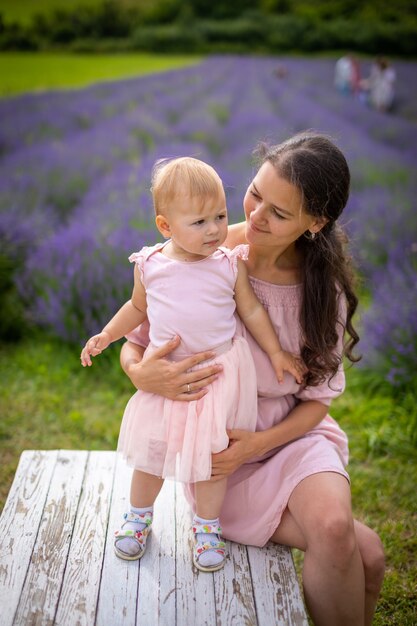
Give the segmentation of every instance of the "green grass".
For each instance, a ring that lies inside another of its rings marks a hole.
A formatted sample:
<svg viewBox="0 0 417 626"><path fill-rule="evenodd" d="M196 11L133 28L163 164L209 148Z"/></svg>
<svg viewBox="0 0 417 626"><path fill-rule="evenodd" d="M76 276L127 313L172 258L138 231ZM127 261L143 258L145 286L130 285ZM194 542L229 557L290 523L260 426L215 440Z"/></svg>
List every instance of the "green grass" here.
<svg viewBox="0 0 417 626"><path fill-rule="evenodd" d="M11 96L30 91L40 91L52 89L63 89L83 87L96 82L126 78L183 67L200 62L200 57L187 55L161 55L144 53L126 54L91 54L2 52L0 56L0 74L2 78L0 85L0 97Z"/></svg>
<svg viewBox="0 0 417 626"><path fill-rule="evenodd" d="M417 524L416 489L417 477L417 450L411 444L407 428L417 409L417 390L410 389L402 395L394 396L390 388L375 377L357 370L349 370L347 392L333 404L331 413L348 433L351 452L349 470L352 480L353 507L355 516L375 529L383 540L387 557L387 571L374 625L410 626L416 623L417 597L415 586L417 575L417 540L415 531ZM131 384L118 367L118 348L114 348L97 360L92 368L84 369L79 365L79 350L42 335L23 340L20 344L0 344L0 401L1 405L0 454L2 461L0 472L0 507L4 504L21 452L25 449L44 449L65 448L115 449L121 417L125 405L132 392ZM296 560L299 568L303 557L297 553Z"/></svg>
<svg viewBox="0 0 417 626"><path fill-rule="evenodd" d="M388 385L371 374L352 369L348 374L348 391L333 405L332 414L346 431L349 437L351 456L349 471L352 481L352 496L354 513L356 517L376 530L379 534L386 550L387 568L382 595L374 622L375 626L395 625L400 626L410 626L416 624L417 594L415 584L417 577L417 498L416 494L417 474L417 448L411 444L411 427L415 422L417 411L417 386L411 387L406 391L394 394Z"/></svg>
<svg viewBox="0 0 417 626"><path fill-rule="evenodd" d="M99 449L115 449L121 416L125 405L132 391L130 381L120 373L117 357L118 349L114 348L91 368L84 369L80 366L78 349L41 336L15 344L0 345L0 379L2 383L0 390L1 421L0 432L0 454L2 461L0 473L0 503L2 507L12 480L20 453L25 449L84 448Z"/></svg>
<svg viewBox="0 0 417 626"><path fill-rule="evenodd" d="M381 596L374 621L374 626L412 626L416 625L417 595L415 584L417 577L417 498L416 494L417 474L417 450L411 441L412 433L410 428L415 422L417 411L417 385L401 393L394 393L388 385L373 374L350 368L347 372L347 391L332 404L331 413L348 435L350 450L350 463L348 469L352 483L352 499L354 516L378 532L386 550L387 569ZM300 574L303 555L295 550L295 561Z"/></svg>

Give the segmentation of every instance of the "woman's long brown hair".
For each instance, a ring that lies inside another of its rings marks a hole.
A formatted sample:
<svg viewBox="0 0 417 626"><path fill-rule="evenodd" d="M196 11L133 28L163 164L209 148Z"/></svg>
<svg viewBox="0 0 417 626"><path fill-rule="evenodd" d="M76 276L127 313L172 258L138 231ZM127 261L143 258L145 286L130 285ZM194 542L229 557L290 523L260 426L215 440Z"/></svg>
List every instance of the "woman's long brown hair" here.
<svg viewBox="0 0 417 626"><path fill-rule="evenodd" d="M349 167L343 154L327 136L310 131L298 134L281 144L269 147L264 144L259 146L257 152L263 162L269 161L280 176L296 186L301 193L304 211L312 216L327 218L327 223L313 239L309 230L295 242L303 257L303 301L299 320L303 335L303 344L301 355L308 369L306 384L312 386L320 384L327 378L332 378L337 372L344 355L353 363L361 358L353 355L353 348L359 342L359 337L352 324L352 318L357 308L358 300L354 291L354 275L350 259L346 251L347 238L337 222L348 200L350 181ZM337 354L338 324L342 324L348 336L344 343L343 354ZM346 299L346 321L339 318L340 297Z"/></svg>

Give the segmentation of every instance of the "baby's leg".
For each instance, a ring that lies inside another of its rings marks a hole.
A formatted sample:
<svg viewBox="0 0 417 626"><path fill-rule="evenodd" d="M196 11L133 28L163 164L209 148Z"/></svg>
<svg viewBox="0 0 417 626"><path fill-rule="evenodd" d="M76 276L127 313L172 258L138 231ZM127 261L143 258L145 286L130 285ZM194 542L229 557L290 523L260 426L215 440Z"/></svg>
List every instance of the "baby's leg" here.
<svg viewBox="0 0 417 626"><path fill-rule="evenodd" d="M195 483L196 511L193 521L196 542L194 554L194 563L198 569L205 571L214 571L223 567L225 558L225 545L221 538L219 533L221 532L219 518L221 507L225 496L227 485L227 479L215 481L210 480Z"/></svg>
<svg viewBox="0 0 417 626"><path fill-rule="evenodd" d="M157 476L140 471L134 470L131 481L130 498L131 507L140 508L151 508L153 505L163 485L164 480Z"/></svg>
<svg viewBox="0 0 417 626"><path fill-rule="evenodd" d="M114 543L116 554L120 557L129 560L134 560L140 558L145 553L147 535L149 534L152 521L153 511L153 504L162 486L164 481L159 477L136 470L135 469L132 475L130 495L130 511L125 516L125 520L121 527L120 531L116 531L115 545Z"/></svg>
<svg viewBox="0 0 417 626"><path fill-rule="evenodd" d="M196 512L197 516L207 519L215 519L219 517L222 504L226 493L227 483L227 478L214 481L213 480L203 481L195 483Z"/></svg>

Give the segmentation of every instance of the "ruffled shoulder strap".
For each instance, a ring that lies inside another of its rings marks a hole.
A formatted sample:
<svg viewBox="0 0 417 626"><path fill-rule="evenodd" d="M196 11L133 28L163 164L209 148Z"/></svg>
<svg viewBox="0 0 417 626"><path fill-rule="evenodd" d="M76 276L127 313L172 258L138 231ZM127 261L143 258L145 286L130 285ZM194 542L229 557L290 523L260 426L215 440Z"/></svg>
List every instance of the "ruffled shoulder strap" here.
<svg viewBox="0 0 417 626"><path fill-rule="evenodd" d="M228 257L235 277L236 279L237 277L238 270L237 265L237 259L239 258L243 260L247 260L249 252L249 245L245 244L240 244L231 250L227 248L223 247L218 248Z"/></svg>
<svg viewBox="0 0 417 626"><path fill-rule="evenodd" d="M139 252L135 252L131 254L128 258L129 262L136 264L139 270L142 283L144 282L144 265L146 260L148 260L151 255L160 250L161 250L165 243L158 243L153 246L144 246Z"/></svg>
<svg viewBox="0 0 417 626"><path fill-rule="evenodd" d="M240 258L243 260L247 260L249 255L249 245L247 244L240 244L231 250L231 254L233 257Z"/></svg>

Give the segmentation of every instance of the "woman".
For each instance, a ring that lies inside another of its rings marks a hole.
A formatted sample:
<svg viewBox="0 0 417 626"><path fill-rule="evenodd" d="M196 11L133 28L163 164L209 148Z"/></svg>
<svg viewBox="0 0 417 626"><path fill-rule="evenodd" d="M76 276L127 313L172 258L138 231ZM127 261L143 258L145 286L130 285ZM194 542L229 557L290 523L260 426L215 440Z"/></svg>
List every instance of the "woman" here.
<svg viewBox="0 0 417 626"><path fill-rule="evenodd" d="M324 136L309 132L300 134L278 146L263 150L262 163L244 198L245 222L231 227L226 244L230 247L248 243L247 266L255 292L268 311L286 350L301 353L308 369L304 386L287 376L281 385L276 382L266 356L241 326L240 332L249 340L258 375L258 413L257 432L231 431L229 449L213 456L213 477L228 477L228 490L221 516L224 537L235 541L261 546L269 540L305 551L303 582L306 605L315 624L334 626L371 624L384 573L383 550L378 536L370 529L353 519L349 483L345 467L347 460L347 442L345 434L327 414L329 404L344 388L342 353L353 361L352 349L359 340L351 321L358 302L352 290L351 270L343 248L343 238L336 221L347 202L350 176L346 160L338 148ZM140 335L123 345L121 364L137 388L186 401L203 397L205 387L222 372L213 366L193 371L188 369L209 357L204 353L174 364L165 358L178 345L175 339L143 362ZM345 330L350 339L343 342Z"/></svg>

